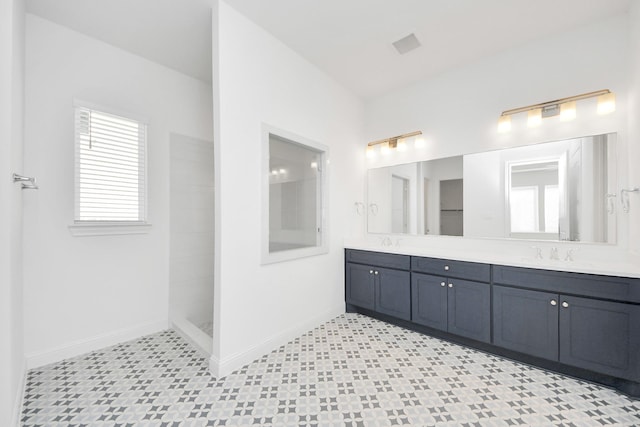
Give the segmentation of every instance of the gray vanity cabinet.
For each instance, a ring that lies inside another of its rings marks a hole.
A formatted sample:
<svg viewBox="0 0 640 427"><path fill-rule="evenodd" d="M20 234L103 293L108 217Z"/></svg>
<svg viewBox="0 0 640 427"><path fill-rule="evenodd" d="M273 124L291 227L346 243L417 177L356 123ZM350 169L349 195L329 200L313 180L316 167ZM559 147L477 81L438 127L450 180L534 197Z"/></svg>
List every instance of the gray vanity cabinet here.
<svg viewBox="0 0 640 427"><path fill-rule="evenodd" d="M476 340L486 342L490 342L491 338L491 316L490 285L485 283L476 282L457 279L450 279L448 286L448 303L447 307L448 321L448 332Z"/></svg>
<svg viewBox="0 0 640 427"><path fill-rule="evenodd" d="M375 294L375 310L381 313L385 314L406 320L410 320L411 312L410 303L411 305L410 288L410 273L407 271L403 271L381 268L376 268L377 275L375 283L376 287Z"/></svg>
<svg viewBox="0 0 640 427"><path fill-rule="evenodd" d="M485 264L420 257L412 257L412 322L483 342L489 342L491 338L491 303L490 298L491 292L489 283L482 283L490 281L490 266Z"/></svg>
<svg viewBox="0 0 640 427"><path fill-rule="evenodd" d="M490 298L491 292L488 284L425 274L413 273L411 280L412 309L411 320L415 323L480 341L489 342L491 338Z"/></svg>
<svg viewBox="0 0 640 427"><path fill-rule="evenodd" d="M596 372L637 381L640 377L640 305L626 302L630 295L635 301L640 283L635 279L538 270L515 267L494 266L494 281L512 286L493 285L493 311L494 345ZM521 289L523 286L542 290Z"/></svg>
<svg viewBox="0 0 640 427"><path fill-rule="evenodd" d="M446 331L448 322L447 305L448 295L446 278L438 276L414 273L411 278L412 294L412 314L411 318L413 322L436 329Z"/></svg>
<svg viewBox="0 0 640 427"><path fill-rule="evenodd" d="M418 273L412 273L412 321L419 324L476 340L486 342L490 342L490 284Z"/></svg>
<svg viewBox="0 0 640 427"><path fill-rule="evenodd" d="M346 254L346 293L347 311L359 312L426 333L432 334L572 375L589 379L614 387L632 396L640 397L640 278L621 277L486 264L464 261L363 251L347 249Z"/></svg>
<svg viewBox="0 0 640 427"><path fill-rule="evenodd" d="M629 304L570 296L560 295L559 306L560 362L570 365L622 378L628 378L636 381L640 380L640 306Z"/></svg>
<svg viewBox="0 0 640 427"><path fill-rule="evenodd" d="M375 308L375 282L373 274L373 267L358 264L346 263L346 302L350 304L372 310Z"/></svg>
<svg viewBox="0 0 640 427"><path fill-rule="evenodd" d="M346 254L346 302L351 305L371 310L405 320L410 320L411 312L409 257L402 255L374 253L364 251L348 250Z"/></svg>
<svg viewBox="0 0 640 427"><path fill-rule="evenodd" d="M495 285L493 289L493 310L494 344L504 348L551 360L558 360L559 338L558 322L559 316L557 294L506 287Z"/></svg>

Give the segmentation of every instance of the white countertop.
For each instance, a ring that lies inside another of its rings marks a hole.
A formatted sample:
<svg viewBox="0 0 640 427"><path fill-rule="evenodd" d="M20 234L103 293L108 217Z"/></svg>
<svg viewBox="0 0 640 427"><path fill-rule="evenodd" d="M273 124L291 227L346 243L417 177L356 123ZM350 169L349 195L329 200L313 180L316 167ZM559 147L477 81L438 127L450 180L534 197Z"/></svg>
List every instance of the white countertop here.
<svg viewBox="0 0 640 427"><path fill-rule="evenodd" d="M640 261L626 260L621 261L603 260L599 261L578 259L574 261L542 259L536 259L533 254L525 256L518 255L516 250L514 254L495 252L491 250L479 250L425 247L399 244L383 245L370 243L365 240L353 239L346 239L344 243L345 248L388 253L475 262L550 270L636 278L640 278Z"/></svg>

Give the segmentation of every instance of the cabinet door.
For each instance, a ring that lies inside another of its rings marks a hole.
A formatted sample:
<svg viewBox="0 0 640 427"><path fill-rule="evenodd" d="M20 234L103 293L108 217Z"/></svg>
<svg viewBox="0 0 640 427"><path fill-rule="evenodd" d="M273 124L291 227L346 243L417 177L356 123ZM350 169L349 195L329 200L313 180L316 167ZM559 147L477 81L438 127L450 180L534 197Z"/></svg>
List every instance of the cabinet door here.
<svg viewBox="0 0 640 427"><path fill-rule="evenodd" d="M347 263L346 266L346 302L353 305L373 310L375 306L374 268L369 266L357 264Z"/></svg>
<svg viewBox="0 0 640 427"><path fill-rule="evenodd" d="M410 320L411 311L410 282L410 273L407 271L403 271L380 268L373 269L379 274L374 274L376 281L375 306L376 311L402 319Z"/></svg>
<svg viewBox="0 0 640 427"><path fill-rule="evenodd" d="M628 378L636 381L640 379L640 306L628 304L574 297L561 296L560 313L560 362L618 377Z"/></svg>
<svg viewBox="0 0 640 427"><path fill-rule="evenodd" d="M412 313L411 320L416 323L437 329L447 331L447 279L443 277L416 273L413 273L411 280L412 292L411 296L412 300Z"/></svg>
<svg viewBox="0 0 640 427"><path fill-rule="evenodd" d="M447 284L448 288L448 332L480 341L489 342L491 338L490 333L491 319L490 312L491 308L490 303L490 285L478 282L455 279L449 279Z"/></svg>
<svg viewBox="0 0 640 427"><path fill-rule="evenodd" d="M493 286L493 308L494 344L509 349L551 360L558 360L558 294L534 291L498 286Z"/></svg>

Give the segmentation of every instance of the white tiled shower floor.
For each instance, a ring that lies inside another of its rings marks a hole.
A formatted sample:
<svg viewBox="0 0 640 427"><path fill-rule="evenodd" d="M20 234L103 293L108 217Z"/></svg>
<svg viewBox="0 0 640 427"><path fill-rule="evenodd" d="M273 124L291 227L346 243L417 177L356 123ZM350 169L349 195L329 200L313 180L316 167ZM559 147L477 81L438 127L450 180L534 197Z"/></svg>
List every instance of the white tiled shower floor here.
<svg viewBox="0 0 640 427"><path fill-rule="evenodd" d="M206 321L208 322L203 322L198 324L197 327L211 337L213 336L213 322L211 321Z"/></svg>

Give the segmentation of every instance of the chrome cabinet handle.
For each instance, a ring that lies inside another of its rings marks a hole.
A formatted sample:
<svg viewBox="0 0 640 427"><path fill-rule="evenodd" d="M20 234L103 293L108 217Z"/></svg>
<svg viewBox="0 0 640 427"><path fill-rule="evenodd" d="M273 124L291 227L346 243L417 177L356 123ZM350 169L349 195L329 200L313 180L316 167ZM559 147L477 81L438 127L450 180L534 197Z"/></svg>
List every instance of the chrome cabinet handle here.
<svg viewBox="0 0 640 427"><path fill-rule="evenodd" d="M446 283L445 282L441 282L440 286L441 284L441 287L445 287L446 285Z"/></svg>
<svg viewBox="0 0 640 427"><path fill-rule="evenodd" d="M453 284L451 283L449 283L448 286L449 288L453 288Z"/></svg>
<svg viewBox="0 0 640 427"><path fill-rule="evenodd" d="M557 305L557 301L553 299L550 301L550 303L552 306L556 306Z"/></svg>
<svg viewBox="0 0 640 427"><path fill-rule="evenodd" d="M445 265L444 268L445 271L448 271L450 269L448 265Z"/></svg>
<svg viewBox="0 0 640 427"><path fill-rule="evenodd" d="M563 303L562 301L562 307L566 308L570 307L569 306L568 302L564 301Z"/></svg>

